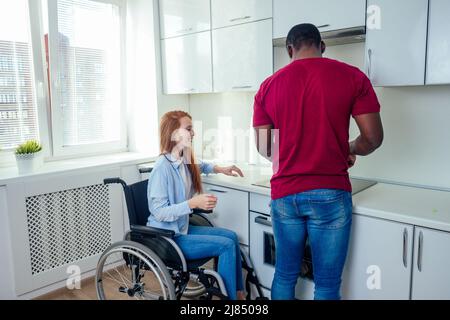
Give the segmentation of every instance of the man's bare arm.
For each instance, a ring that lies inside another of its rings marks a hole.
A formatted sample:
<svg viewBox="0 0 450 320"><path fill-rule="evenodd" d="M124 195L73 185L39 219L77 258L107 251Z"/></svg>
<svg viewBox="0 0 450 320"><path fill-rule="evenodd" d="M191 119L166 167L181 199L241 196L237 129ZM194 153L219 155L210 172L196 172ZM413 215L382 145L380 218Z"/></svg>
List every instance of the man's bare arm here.
<svg viewBox="0 0 450 320"><path fill-rule="evenodd" d="M356 116L354 118L360 131L360 134L354 141L350 142L350 153L354 155L366 156L374 151L381 146L384 137L383 128L380 115L379 113L370 113Z"/></svg>

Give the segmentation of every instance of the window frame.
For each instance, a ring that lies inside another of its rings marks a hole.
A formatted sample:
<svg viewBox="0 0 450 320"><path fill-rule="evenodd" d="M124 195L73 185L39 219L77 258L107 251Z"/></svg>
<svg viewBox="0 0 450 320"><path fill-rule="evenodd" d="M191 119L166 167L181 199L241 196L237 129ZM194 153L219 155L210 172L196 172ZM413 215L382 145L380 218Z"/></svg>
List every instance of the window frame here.
<svg viewBox="0 0 450 320"><path fill-rule="evenodd" d="M120 33L120 49L121 53L120 80L121 99L120 104L120 140L113 142L96 143L73 146L63 146L63 127L61 122L55 119L61 119L61 109L56 107L50 108L50 104L47 102L47 114L51 124L51 135L49 135L49 143L52 147L52 160L86 156L118 152L123 152L128 151L127 130L127 95L126 80L127 76L126 59L126 4L121 0L89 0L97 2L117 5L119 9ZM56 43L53 41L51 36L57 34L58 24L57 12L58 4L58 0L48 0L49 46L49 61L57 52ZM50 91L50 95L49 100L52 106L59 106L59 97L57 89L58 81L52 79L58 79L58 59L50 63ZM44 33L41 31L41 39L44 40ZM47 89L46 94L49 94Z"/></svg>
<svg viewBox="0 0 450 320"><path fill-rule="evenodd" d="M44 71L45 69L45 57L42 56L43 40L41 42L42 18L39 1L28 0L28 13L30 29L30 40L33 78L33 89L36 102L37 137L43 147L44 158L50 156L51 152L49 140L49 130L47 117L48 113L47 107L48 105L48 95L45 88L48 88L47 83L47 77ZM15 165L15 149L9 149L0 150L0 167Z"/></svg>

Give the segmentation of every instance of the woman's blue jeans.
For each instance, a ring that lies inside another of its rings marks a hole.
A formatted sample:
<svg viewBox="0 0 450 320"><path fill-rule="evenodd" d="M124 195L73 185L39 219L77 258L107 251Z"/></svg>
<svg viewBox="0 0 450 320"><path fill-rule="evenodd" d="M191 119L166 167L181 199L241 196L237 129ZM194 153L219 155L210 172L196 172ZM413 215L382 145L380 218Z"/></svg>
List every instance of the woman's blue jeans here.
<svg viewBox="0 0 450 320"><path fill-rule="evenodd" d="M187 235L178 234L174 239L177 244L182 250L184 255L187 260L193 260L210 257L218 257L218 272L224 281L229 298L235 301L237 290L243 290L243 283L241 259L239 241L236 233L230 230L215 227L195 226L190 225L188 231Z"/></svg>
<svg viewBox="0 0 450 320"><path fill-rule="evenodd" d="M300 272L306 238L308 236L310 241L312 257L315 288L314 299L323 300L323 299L336 300L340 299L341 278L347 254L352 220L352 198L350 192L332 189L318 189L288 196L271 201L271 210L276 252L276 264L275 273L272 285L271 296L273 300L288 300L295 299L295 288Z"/></svg>

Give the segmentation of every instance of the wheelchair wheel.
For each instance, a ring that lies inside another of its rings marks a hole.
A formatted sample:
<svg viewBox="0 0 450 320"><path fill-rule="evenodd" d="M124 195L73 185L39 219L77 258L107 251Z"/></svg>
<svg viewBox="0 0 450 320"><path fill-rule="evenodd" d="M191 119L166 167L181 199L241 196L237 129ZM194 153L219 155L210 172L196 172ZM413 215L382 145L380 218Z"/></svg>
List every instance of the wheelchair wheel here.
<svg viewBox="0 0 450 320"><path fill-rule="evenodd" d="M141 300L176 300L174 285L171 276L166 266L158 256L151 250L145 246L139 243L131 241L121 241L110 246L101 256L97 265L96 275L95 280L98 299L103 300L120 300L124 299Z"/></svg>

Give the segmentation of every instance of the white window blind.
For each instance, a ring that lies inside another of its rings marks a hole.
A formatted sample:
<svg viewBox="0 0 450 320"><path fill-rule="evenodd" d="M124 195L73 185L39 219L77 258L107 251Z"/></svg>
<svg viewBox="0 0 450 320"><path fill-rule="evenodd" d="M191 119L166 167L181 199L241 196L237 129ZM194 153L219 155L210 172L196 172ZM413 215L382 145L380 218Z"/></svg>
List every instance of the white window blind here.
<svg viewBox="0 0 450 320"><path fill-rule="evenodd" d="M36 97L35 93L29 17L28 0L0 0L0 147L2 150L13 149L19 144L30 139L38 139L38 130Z"/></svg>
<svg viewBox="0 0 450 320"><path fill-rule="evenodd" d="M50 53L49 57L52 107L53 140L55 153L62 155L75 152L64 152L71 148L81 150L77 146L97 145L91 152L99 151L98 146L106 148L124 144L124 120L122 116L122 107L123 103L121 79L122 62L121 47L121 22L119 6L113 3L101 2L86 0L49 0L49 41Z"/></svg>

